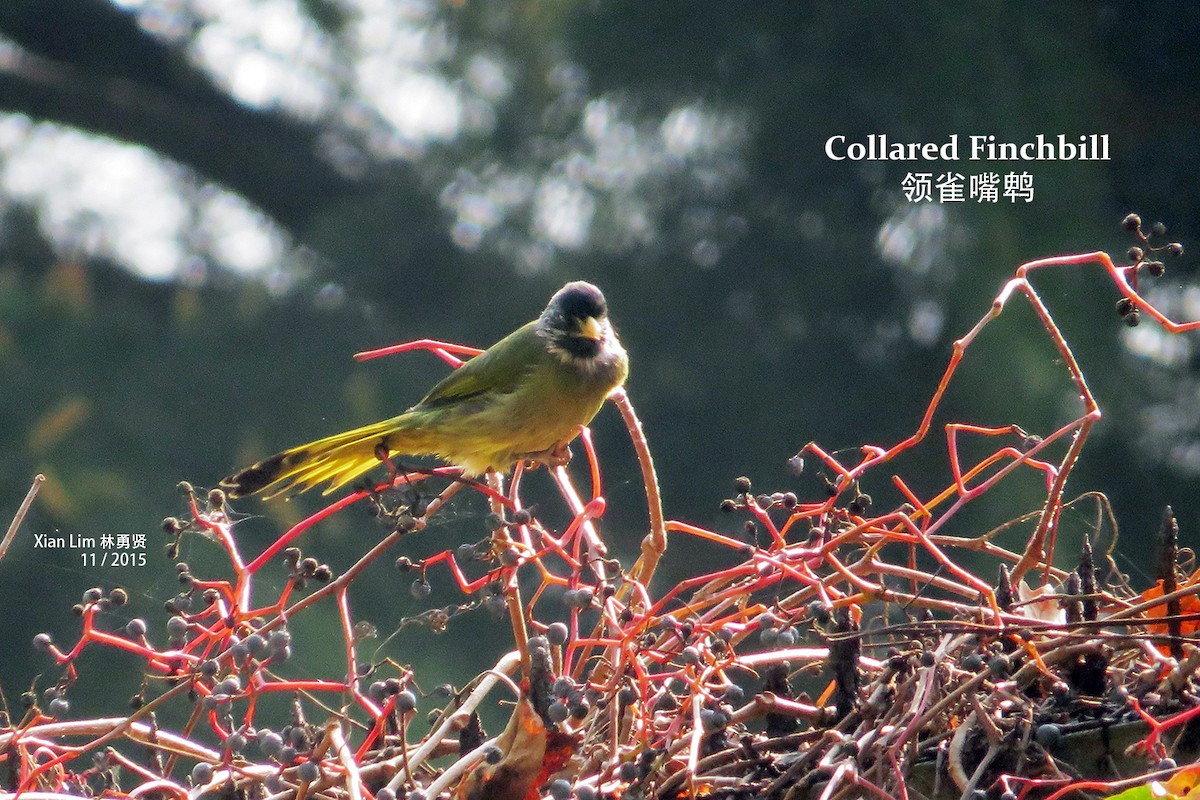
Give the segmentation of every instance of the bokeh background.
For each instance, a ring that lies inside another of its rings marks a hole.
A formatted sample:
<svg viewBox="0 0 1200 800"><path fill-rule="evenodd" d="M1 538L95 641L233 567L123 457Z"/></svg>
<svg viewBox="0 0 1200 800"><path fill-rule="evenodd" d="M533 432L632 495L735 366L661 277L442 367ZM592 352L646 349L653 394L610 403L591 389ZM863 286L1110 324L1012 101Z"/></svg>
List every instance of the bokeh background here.
<svg viewBox="0 0 1200 800"><path fill-rule="evenodd" d="M0 571L0 683L11 703L49 663L26 644L41 629L69 643L78 625L69 608L89 586L128 586L134 599L105 624L145 615L161 641L162 603L179 590L159 520L183 510L176 481L209 487L230 470L286 446L395 413L415 401L445 369L427 354L354 365L352 352L423 336L485 346L536 314L563 281L582 277L602 285L633 364L629 392L647 427L669 516L736 532L741 524L716 511L738 474L751 476L757 489L820 493L819 474L790 475L785 460L811 439L833 449L897 442L915 427L951 350L1023 259L1104 248L1119 256L1133 243L1118 227L1129 210L1163 222L1188 248L1200 247L1200 5L1150 2L652 3L629 0L488 3L471 0L4 0L0 13L0 521L6 525L37 471L49 479ZM1113 310L1118 294L1093 267L1036 277L1105 410L1069 488L1107 494L1122 532L1117 562L1142 584L1162 506L1175 505L1186 546L1197 542L1200 441L1196 337L1170 337L1151 324L1127 330ZM975 344L939 418L1049 432L1079 413L1067 376L1029 310L1018 302ZM460 599L442 573L428 602L410 596L410 579L381 564L358 583L355 608L379 628L382 655L461 681L494 662L505 631L482 612L460 616L441 637L400 623L423 608ZM1111 161L983 165L830 162L822 151L830 135L928 141L981 133L1020 142L1039 134L1109 134ZM612 505L605 527L617 554L631 559L646 526L638 476L618 415L609 408L594 423ZM906 171L1030 171L1034 202L909 204L899 190ZM91 568L77 551L34 550L32 533L146 533L147 567ZM304 550L341 569L383 532L365 513L346 513L303 540ZM1015 480L960 517L950 532L970 536L1037 508L1041 488L1033 477ZM240 504L239 538L251 556L320 499ZM1176 317L1200 318L1200 290L1191 253L1172 261L1150 295ZM468 497L410 547L413 557L484 535L482 503ZM133 663L103 652L82 666L103 691L75 698L85 708L131 694L139 679ZM947 481L944 437L940 432L894 468L926 493ZM686 543L667 554L664 586L722 558ZM327 644L297 649L296 670L337 675L339 651ZM181 554L200 573L223 574L216 546L193 536ZM1094 507L1081 507L1064 522L1064 554L1096 527ZM865 487L881 508L897 502L883 472ZM563 518L538 478L529 487L552 520ZM330 608L295 623L319 633L333 623ZM280 568L264 576L263 599L284 580Z"/></svg>

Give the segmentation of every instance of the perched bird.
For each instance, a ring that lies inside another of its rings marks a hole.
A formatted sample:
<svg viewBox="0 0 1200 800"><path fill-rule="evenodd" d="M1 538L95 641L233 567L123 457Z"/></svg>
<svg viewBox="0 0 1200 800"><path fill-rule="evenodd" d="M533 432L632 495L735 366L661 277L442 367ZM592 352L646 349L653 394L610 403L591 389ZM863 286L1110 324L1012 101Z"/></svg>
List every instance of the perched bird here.
<svg viewBox="0 0 1200 800"><path fill-rule="evenodd" d="M590 422L611 392L625 383L629 360L609 320L604 296L596 286L579 280L565 285L554 295L541 315L471 359L440 381L420 402L396 417L285 450L221 480L220 485L231 498L267 491L271 497L293 489L304 491L328 480L327 494L378 465L382 457L394 455L433 455L462 468L465 476L475 476L490 470L505 470L519 460L560 460L581 426Z"/></svg>

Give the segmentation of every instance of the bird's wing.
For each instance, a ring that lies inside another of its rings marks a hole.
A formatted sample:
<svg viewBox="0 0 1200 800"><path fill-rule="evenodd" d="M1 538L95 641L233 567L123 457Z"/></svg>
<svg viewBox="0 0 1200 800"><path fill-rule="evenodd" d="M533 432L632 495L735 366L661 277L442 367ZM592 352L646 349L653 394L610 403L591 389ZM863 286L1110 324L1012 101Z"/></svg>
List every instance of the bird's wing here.
<svg viewBox="0 0 1200 800"><path fill-rule="evenodd" d="M536 320L521 327L480 354L469 360L437 383L414 408L432 408L460 402L489 393L506 394L514 391L527 372L547 356L544 343L536 330Z"/></svg>

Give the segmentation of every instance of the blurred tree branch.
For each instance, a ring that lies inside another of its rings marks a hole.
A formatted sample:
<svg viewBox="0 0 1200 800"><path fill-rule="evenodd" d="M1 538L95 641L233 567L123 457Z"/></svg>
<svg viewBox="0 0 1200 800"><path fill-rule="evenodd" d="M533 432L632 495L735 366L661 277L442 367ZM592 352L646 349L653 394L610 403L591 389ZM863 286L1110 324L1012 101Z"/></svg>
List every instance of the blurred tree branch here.
<svg viewBox="0 0 1200 800"><path fill-rule="evenodd" d="M236 101L187 59L183 50L142 30L134 18L105 0L12 0L0 4L0 33L21 48L0 59L0 108L148 147L243 195L297 237L336 259L340 254L311 241L313 223L326 208L388 205L394 209L424 209L406 225L392 218L388 225L409 228L413 238L444 252L452 249L437 221L429 218L430 197L407 168L367 171L360 177L343 173L322 154L321 123L306 123L279 111L250 108ZM386 205L371 195L386 191Z"/></svg>

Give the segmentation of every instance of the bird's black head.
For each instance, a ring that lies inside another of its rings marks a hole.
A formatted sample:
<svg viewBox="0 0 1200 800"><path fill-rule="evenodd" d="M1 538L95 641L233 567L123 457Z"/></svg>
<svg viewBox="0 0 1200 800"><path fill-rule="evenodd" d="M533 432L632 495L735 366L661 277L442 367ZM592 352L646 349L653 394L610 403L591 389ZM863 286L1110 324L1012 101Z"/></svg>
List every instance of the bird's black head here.
<svg viewBox="0 0 1200 800"><path fill-rule="evenodd" d="M574 357L590 358L599 354L606 328L607 308L604 296L596 286L583 281L575 281L564 285L551 299L539 321L539 328L554 344Z"/></svg>
<svg viewBox="0 0 1200 800"><path fill-rule="evenodd" d="M547 311L555 311L567 320L584 320L588 318L603 319L607 314L607 308L604 296L596 286L583 281L576 281L565 284L551 299Z"/></svg>

